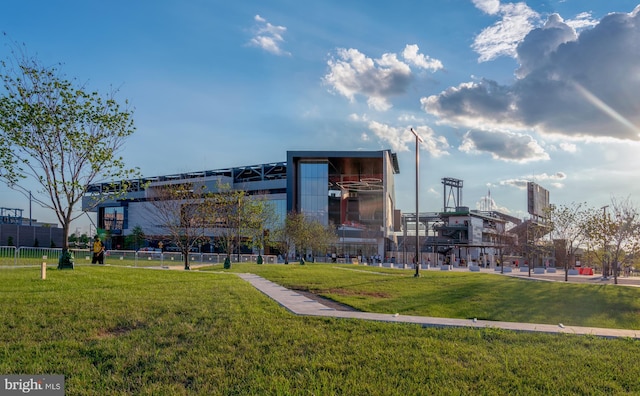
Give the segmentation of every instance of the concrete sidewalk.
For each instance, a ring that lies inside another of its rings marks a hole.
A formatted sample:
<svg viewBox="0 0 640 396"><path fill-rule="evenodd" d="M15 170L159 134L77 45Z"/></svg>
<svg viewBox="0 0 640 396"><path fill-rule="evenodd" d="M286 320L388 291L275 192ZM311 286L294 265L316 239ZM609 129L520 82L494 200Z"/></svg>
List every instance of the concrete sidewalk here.
<svg viewBox="0 0 640 396"><path fill-rule="evenodd" d="M430 327L461 327L484 328L498 328L507 330L550 333L562 333L584 335L591 335L609 338L623 337L640 339L640 330L612 329L574 326L522 323L493 321L469 319L457 319L373 313L354 311L342 311L331 308L294 291L290 290L257 275L246 274L236 274L266 295L294 314L306 316L317 316L355 319L417 324Z"/></svg>

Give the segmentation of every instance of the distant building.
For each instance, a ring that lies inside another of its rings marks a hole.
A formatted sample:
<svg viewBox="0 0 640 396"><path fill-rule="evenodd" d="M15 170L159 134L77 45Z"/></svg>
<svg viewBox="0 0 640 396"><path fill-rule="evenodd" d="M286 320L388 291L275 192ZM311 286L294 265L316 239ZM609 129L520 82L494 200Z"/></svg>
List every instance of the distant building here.
<svg viewBox="0 0 640 396"><path fill-rule="evenodd" d="M301 213L326 225L335 227L339 241L331 250L339 256L383 256L385 252L395 247L394 233L395 205L395 190L394 177L399 171L396 155L388 150L376 151L287 151L287 161L257 165L150 177L126 181L132 185L127 194L121 198L100 203L96 208L90 208L93 197L117 187L111 182L91 185L83 201L83 210L91 209L97 213L97 226L109 231L112 246L124 245L124 236L131 234L133 227L141 227L146 234L159 236L163 231L150 222L148 214L152 204L147 190L159 186L175 184L192 183L202 186L208 191L215 192L220 184L228 185L234 190L242 190L251 195L260 196L273 203L279 218L283 221L287 213L293 211ZM210 237L215 238L213 230Z"/></svg>
<svg viewBox="0 0 640 396"><path fill-rule="evenodd" d="M37 220L23 217L23 209L7 208L0 208L0 246L33 247L61 247L64 239L62 230L57 224L37 222Z"/></svg>

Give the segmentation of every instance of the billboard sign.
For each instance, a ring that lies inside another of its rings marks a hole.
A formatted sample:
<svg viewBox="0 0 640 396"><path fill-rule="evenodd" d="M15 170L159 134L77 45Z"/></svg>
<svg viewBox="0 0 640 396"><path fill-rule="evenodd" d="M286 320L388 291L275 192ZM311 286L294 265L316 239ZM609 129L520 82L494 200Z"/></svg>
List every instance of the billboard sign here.
<svg viewBox="0 0 640 396"><path fill-rule="evenodd" d="M546 211L549 206L549 191L542 187L536 183L532 182L527 182L527 201L528 213L533 216L542 217L547 217Z"/></svg>

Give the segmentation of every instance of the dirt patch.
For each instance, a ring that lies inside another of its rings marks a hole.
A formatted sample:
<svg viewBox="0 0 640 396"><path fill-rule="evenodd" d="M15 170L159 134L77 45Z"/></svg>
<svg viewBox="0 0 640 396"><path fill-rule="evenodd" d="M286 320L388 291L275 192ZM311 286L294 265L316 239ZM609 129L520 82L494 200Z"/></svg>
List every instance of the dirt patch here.
<svg viewBox="0 0 640 396"><path fill-rule="evenodd" d="M378 292L371 292L357 291L341 289L331 289L326 291L327 293L338 294L336 295L352 296L356 295L360 296L364 296L378 298L387 298L392 297L388 293Z"/></svg>
<svg viewBox="0 0 640 396"><path fill-rule="evenodd" d="M96 339L105 339L118 337L126 334L129 332L144 326L140 323L135 323L128 326L119 326L114 328L108 329L103 329L99 331L96 335Z"/></svg>
<svg viewBox="0 0 640 396"><path fill-rule="evenodd" d="M334 309L338 311L358 311L358 310L350 306L340 303L328 298L320 296L314 293L308 291L300 290L294 290L298 293L303 295L308 298L318 302L330 308Z"/></svg>

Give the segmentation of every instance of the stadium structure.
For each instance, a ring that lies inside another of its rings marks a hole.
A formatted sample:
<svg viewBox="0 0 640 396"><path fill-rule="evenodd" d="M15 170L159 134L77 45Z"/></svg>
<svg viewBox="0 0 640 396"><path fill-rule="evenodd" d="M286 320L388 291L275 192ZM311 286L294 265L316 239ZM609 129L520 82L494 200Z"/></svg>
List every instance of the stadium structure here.
<svg viewBox="0 0 640 396"><path fill-rule="evenodd" d="M263 164L140 178L141 179L92 184L83 200L83 210L90 210L96 213L97 227L107 231L110 239L106 241L110 248L124 247L124 239L137 226L151 239L151 245L162 240L162 230L150 219L149 212L153 210L151 189L159 186L192 184L214 193L223 185L269 201L276 210L279 219L283 222L287 213L294 211L334 228L338 240L334 246L327 247L327 255L335 254L341 258L377 259L397 263L409 264L413 262L435 265L469 265L496 266L499 248L516 245L527 236L521 230L529 230L532 223L539 224L545 207L549 205L549 192L534 183L529 184L528 205L532 220L522 220L488 207L476 211L462 204L462 179L443 178L443 207L435 212L403 213L396 208L395 183L394 176L400 172L396 154L388 150L375 151L288 151L286 161ZM118 188L118 184L126 182L129 186L126 195L105 201L94 207L91 203L95 197ZM415 232L419 232L420 258L415 258ZM203 252L217 252L214 242L201 247ZM210 229L208 237L215 241L216 229Z"/></svg>

